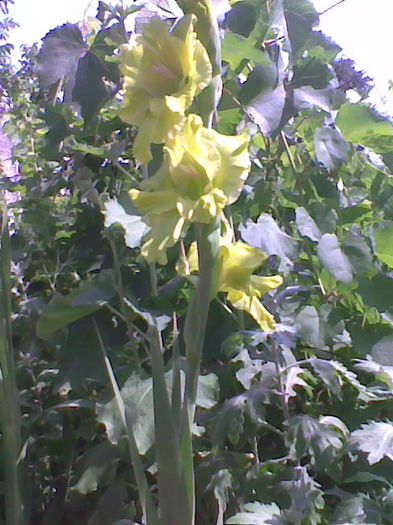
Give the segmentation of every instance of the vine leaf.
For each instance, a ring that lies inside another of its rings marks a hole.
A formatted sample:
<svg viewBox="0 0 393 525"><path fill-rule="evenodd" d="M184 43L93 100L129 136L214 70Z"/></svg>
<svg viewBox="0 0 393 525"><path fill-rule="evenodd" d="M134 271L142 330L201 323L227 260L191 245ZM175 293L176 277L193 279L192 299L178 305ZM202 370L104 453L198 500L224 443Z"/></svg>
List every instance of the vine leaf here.
<svg viewBox="0 0 393 525"><path fill-rule="evenodd" d="M293 54L296 55L306 42L312 31L313 26L318 22L319 18L318 13L310 0L284 0L284 13L288 30L288 34L291 44Z"/></svg>
<svg viewBox="0 0 393 525"><path fill-rule="evenodd" d="M393 461L393 423L389 421L390 422L372 422L361 426L361 428L353 432L350 437L350 445L359 451L367 453L367 459L370 465L377 463L383 459L387 458Z"/></svg>
<svg viewBox="0 0 393 525"><path fill-rule="evenodd" d="M73 24L65 24L50 31L43 39L42 47L37 56L37 67L36 71L42 88L47 88L64 78L66 81L63 87L65 90L65 100L70 100L72 91L75 83L75 77L77 70L79 60L87 51L87 46L83 40L82 34L78 26Z"/></svg>
<svg viewBox="0 0 393 525"><path fill-rule="evenodd" d="M81 108L81 114L87 122L93 117L98 109L106 99L108 97L109 91L103 80L106 71L100 59L89 50L78 62L75 78L75 84L72 93L73 100L79 103Z"/></svg>

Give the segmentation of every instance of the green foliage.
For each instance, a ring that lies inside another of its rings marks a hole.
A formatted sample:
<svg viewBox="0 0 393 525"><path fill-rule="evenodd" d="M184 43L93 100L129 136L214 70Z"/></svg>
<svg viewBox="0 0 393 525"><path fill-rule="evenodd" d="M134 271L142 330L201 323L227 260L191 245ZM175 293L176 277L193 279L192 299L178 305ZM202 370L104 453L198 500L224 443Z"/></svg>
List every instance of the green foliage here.
<svg viewBox="0 0 393 525"><path fill-rule="evenodd" d="M192 308L200 317L186 318L194 284L177 273L176 266L194 239L191 230L179 245L168 250L168 265L154 268L143 261L139 249L148 227L128 199L127 192L156 171L162 160L161 146L153 146L153 160L145 171L133 158L135 129L118 119L122 81L116 57L118 47L130 38L125 28L126 17L136 17L136 31L154 12L166 19L177 18L178 4L162 0L125 8L100 2L95 24L89 27L65 24L46 35L40 50L27 50L17 74L10 65L2 71L2 103L8 107L1 132L10 136L21 179L15 182L5 177L2 157L0 187L20 200L9 206L11 274L8 301L12 323L12 342L1 333L2 348L13 346L22 418L22 441L17 445L26 476L23 496L30 524L110 525L142 522L144 513L154 522L156 503L164 490L176 513L175 487L184 491L183 513L190 513L188 497L196 484L196 525L215 523L308 525L357 523L392 524L393 503L393 304L393 226L393 127L389 118L380 115L366 102L349 102L337 62L339 47L315 28L319 17L309 0L211 2L228 13L220 19L223 93L213 124L222 133L249 132L252 169L239 199L225 212L239 239L267 253L262 275L282 274L285 284L262 300L278 323L273 333L263 334L248 315L235 312L220 294L212 301L208 315L209 276L206 272ZM196 409L192 433L176 441L181 422L179 408L186 372L185 345L194 345L200 360L192 365L201 376L198 389L189 387L190 413ZM6 436L1 435L0 472L8 467ZM158 462L165 467L163 476L157 474L157 448L167 450ZM214 234L212 238L207 254L214 259ZM0 485L2 510L7 487ZM186 464L175 464L180 453ZM5 63L8 51L1 47Z"/></svg>

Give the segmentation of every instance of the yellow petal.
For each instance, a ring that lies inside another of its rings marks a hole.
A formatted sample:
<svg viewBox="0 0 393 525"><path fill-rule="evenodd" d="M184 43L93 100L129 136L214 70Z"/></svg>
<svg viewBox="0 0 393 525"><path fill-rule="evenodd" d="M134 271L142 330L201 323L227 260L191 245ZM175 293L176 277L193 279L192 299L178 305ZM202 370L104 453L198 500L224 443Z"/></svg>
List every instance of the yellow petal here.
<svg viewBox="0 0 393 525"><path fill-rule="evenodd" d="M220 167L215 177L214 183L217 187L221 188L227 197L227 205L231 204L237 200L248 176L250 169L250 160L248 151L249 141L249 136L245 134L237 136L227 136L214 132L216 145L221 157L221 162Z"/></svg>
<svg viewBox="0 0 393 525"><path fill-rule="evenodd" d="M250 279L252 274L266 259L266 254L258 249L239 241L235 244L225 245L221 246L219 259L220 267L220 275L219 290L226 291L231 288L248 291L250 286Z"/></svg>
<svg viewBox="0 0 393 525"><path fill-rule="evenodd" d="M135 157L141 162L146 162L151 159L150 143L164 143L170 129L177 124L198 93L211 82L212 68L206 51L198 40L194 30L195 18L191 16L185 16L171 32L166 23L155 17L145 27L142 35L133 36L128 44L121 47L119 58L124 79L124 97L122 106L119 112L120 117L126 122L140 127L135 146Z"/></svg>
<svg viewBox="0 0 393 525"><path fill-rule="evenodd" d="M166 251L177 242L182 234L185 222L183 217L180 216L176 209L159 214L149 215L147 222L151 229L149 231L142 247L141 252L148 262L157 263L164 265L167 264L167 256Z"/></svg>
<svg viewBox="0 0 393 525"><path fill-rule="evenodd" d="M251 296L239 290L229 290L227 296L228 301L237 309L245 311L251 315L260 327L262 331L267 332L274 330L275 326L275 322L273 317L263 306L256 296L251 295Z"/></svg>
<svg viewBox="0 0 393 525"><path fill-rule="evenodd" d="M252 275L250 279L250 283L252 291L259 297L261 297L282 285L283 281L282 277L278 275L272 276L256 276Z"/></svg>
<svg viewBox="0 0 393 525"><path fill-rule="evenodd" d="M176 203L177 195L170 191L163 191L159 192L141 191L132 188L129 193L131 200L141 214L146 215L163 213L172 210L176 208Z"/></svg>

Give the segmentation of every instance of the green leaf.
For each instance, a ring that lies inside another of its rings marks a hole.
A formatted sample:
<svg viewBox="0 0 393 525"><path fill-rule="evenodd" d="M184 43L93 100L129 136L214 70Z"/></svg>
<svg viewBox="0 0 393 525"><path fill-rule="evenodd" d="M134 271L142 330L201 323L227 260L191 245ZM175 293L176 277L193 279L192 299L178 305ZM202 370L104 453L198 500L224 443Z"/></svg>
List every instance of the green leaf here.
<svg viewBox="0 0 393 525"><path fill-rule="evenodd" d="M389 222L383 223L381 227L374 231L375 248L375 255L383 262L391 268L393 268L393 222Z"/></svg>
<svg viewBox="0 0 393 525"><path fill-rule="evenodd" d="M233 71L236 71L244 61L250 61L256 64L261 64L267 67L269 66L270 62L267 54L260 50L254 47L252 43L242 36L231 32L232 31L226 31L224 39L222 43L222 60L228 63Z"/></svg>
<svg viewBox="0 0 393 525"><path fill-rule="evenodd" d="M348 258L341 249L338 239L335 234L324 234L319 241L317 249L318 256L322 264L336 280L347 284L352 282L353 278L353 274L352 267Z"/></svg>
<svg viewBox="0 0 393 525"><path fill-rule="evenodd" d="M103 80L106 71L100 59L90 51L87 51L83 57L79 60L75 78L75 84L72 93L73 100L79 103L81 108L81 113L86 122L90 121L109 96L109 91Z"/></svg>
<svg viewBox="0 0 393 525"><path fill-rule="evenodd" d="M308 473L306 467L297 467L295 473L295 479L288 482L285 481L281 483L286 489L291 499L291 504L289 508L282 511L283 517L287 519L289 523L303 523L305 519L312 525L318 525L322 519L320 512L325 506L322 488Z"/></svg>
<svg viewBox="0 0 393 525"><path fill-rule="evenodd" d="M372 356L375 361L381 365L393 367L393 335L390 335L383 338L377 343L372 347Z"/></svg>
<svg viewBox="0 0 393 525"><path fill-rule="evenodd" d="M280 259L279 271L284 272L285 275L293 268L293 262L297 256L299 248L297 242L284 232L280 228L272 217L267 214L261 214L256 223L249 221L244 225L239 226L242 239L250 245L260 249L268 255L278 255Z"/></svg>
<svg viewBox="0 0 393 525"><path fill-rule="evenodd" d="M108 477L114 478L117 465L119 461L119 454L116 448L105 441L95 446L86 452L79 460L79 468L75 476L77 480L70 488L71 491L84 495L97 491L102 480L108 483Z"/></svg>
<svg viewBox="0 0 393 525"><path fill-rule="evenodd" d="M314 142L315 160L325 166L329 171L337 170L343 162L347 159L349 152L349 146L338 130L328 127L324 127L317 130L314 137Z"/></svg>
<svg viewBox="0 0 393 525"><path fill-rule="evenodd" d="M313 56L309 56L294 66L294 77L291 83L291 87L295 89L304 86L310 86L317 90L319 90L327 87L330 81L334 77L331 71L324 62Z"/></svg>
<svg viewBox="0 0 393 525"><path fill-rule="evenodd" d="M257 502L253 502L251 503L246 503L243 507L243 511L237 514L225 522L229 525L284 525L288 522L283 519L279 507L274 503L268 504L264 504Z"/></svg>
<svg viewBox="0 0 393 525"><path fill-rule="evenodd" d="M330 345L334 348L339 348L351 345L351 339L345 327L344 320L335 316L334 313L328 305L322 305L319 309L319 313L314 306L308 305L299 311L295 319L296 325L298 332L298 337L302 339L304 343L318 349L327 349Z"/></svg>
<svg viewBox="0 0 393 525"><path fill-rule="evenodd" d="M380 462L382 459L387 458L393 462L393 422L372 422L367 424L362 425L361 428L351 433L350 440L350 444L355 449L367 453L367 459L370 465Z"/></svg>
<svg viewBox="0 0 393 525"><path fill-rule="evenodd" d="M359 391L363 389L357 378L356 374L350 371L343 365L339 362L334 360L327 360L315 358L311 358L310 362L312 367L327 387L340 399L342 399L343 391L343 379Z"/></svg>
<svg viewBox="0 0 393 525"><path fill-rule="evenodd" d="M362 145L371 149L377 153L390 153L393 148L393 125L389 120L367 106L359 104L346 103L340 109L336 119L336 125L340 130L345 140L348 142Z"/></svg>
<svg viewBox="0 0 393 525"><path fill-rule="evenodd" d="M124 233L124 237L126 245L131 248L135 248L139 246L143 237L149 229L147 225L143 221L142 217L137 215L131 215L127 213L122 205L116 199L112 199L104 203L103 214L105 218L105 227L108 228L114 224L119 224L123 227Z"/></svg>
<svg viewBox="0 0 393 525"><path fill-rule="evenodd" d="M313 26L316 25L319 19L318 13L315 8L312 2L308 0L284 0L284 12L288 30L288 34L291 44L293 56L297 54L303 46L311 34Z"/></svg>
<svg viewBox="0 0 393 525"><path fill-rule="evenodd" d="M309 454L311 458L310 462L313 467L319 471L323 471L326 468L334 461L337 468L337 462L343 450L344 442L348 431L345 425L340 419L328 416L320 416L319 420L313 418L307 415L293 416L288 422L288 429L286 435L286 441L288 445L290 457L295 460L299 461L303 458L305 454Z"/></svg>
<svg viewBox="0 0 393 525"><path fill-rule="evenodd" d="M58 330L65 328L70 324L97 311L109 301L115 294L115 289L111 272L100 274L99 278L89 281L82 282L78 288L73 290L66 296L57 293L44 309L37 323L36 332L38 337L44 339L48 339Z"/></svg>
<svg viewBox="0 0 393 525"><path fill-rule="evenodd" d="M312 241L317 242L319 241L322 235L317 225L314 220L309 213L304 207L297 207L296 210L296 225L300 235L309 239Z"/></svg>
<svg viewBox="0 0 393 525"><path fill-rule="evenodd" d="M371 250L359 232L353 227L348 233L344 240L341 248L350 261L353 271L359 276L366 273L372 269L373 265Z"/></svg>
<svg viewBox="0 0 393 525"><path fill-rule="evenodd" d="M83 40L81 32L77 25L69 24L65 24L52 30L42 39L43 43L41 48L37 56L37 66L36 70L42 87L47 88L62 79L67 79L64 85L65 93L65 100L70 100L72 91L75 81L75 77L79 60L87 52L87 47Z"/></svg>
<svg viewBox="0 0 393 525"><path fill-rule="evenodd" d="M141 454L145 454L154 442L154 422L153 399L153 385L151 377L143 378L134 372L127 380L121 389L121 394L126 410L127 416L131 423L138 449ZM117 409L116 400L114 399L104 404L97 404L97 418L105 427L108 438L111 443L117 444L121 436L124 435L124 429L122 421Z"/></svg>

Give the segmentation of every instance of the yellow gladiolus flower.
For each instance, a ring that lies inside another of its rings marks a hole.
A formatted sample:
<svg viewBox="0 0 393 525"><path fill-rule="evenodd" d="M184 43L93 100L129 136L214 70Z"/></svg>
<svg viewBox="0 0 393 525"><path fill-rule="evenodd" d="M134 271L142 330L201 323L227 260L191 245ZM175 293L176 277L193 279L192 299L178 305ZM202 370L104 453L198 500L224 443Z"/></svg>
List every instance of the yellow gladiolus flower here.
<svg viewBox="0 0 393 525"><path fill-rule="evenodd" d="M124 75L124 99L119 114L123 121L140 127L134 145L135 158L144 164L151 159L150 144L165 142L168 134L175 124L181 123L184 113L188 109L196 95L211 82L212 67L206 51L194 32L195 16L188 15L182 18L171 31L160 18L154 18L145 28L142 35L133 35L129 43L120 47L121 70Z"/></svg>
<svg viewBox="0 0 393 525"><path fill-rule="evenodd" d="M222 240L213 276L213 296L220 292L226 293L228 301L237 309L245 311L252 316L263 332L273 331L275 324L274 318L263 306L259 299L269 292L279 287L283 281L282 276L265 276L253 275L254 271L266 260L266 255L260 250L242 242L230 243L227 238ZM198 271L198 257L196 244L194 242L190 248L187 263L187 272L181 272L191 274Z"/></svg>
<svg viewBox="0 0 393 525"><path fill-rule="evenodd" d="M237 136L225 136L203 126L201 118L195 115L189 115L185 120L182 127L178 127L169 137L164 148L164 159L162 165L156 174L142 184L142 191L134 189L130 191L130 197L136 207L143 215L145 221L151 228L147 235L146 241L142 247L142 255L150 262L158 262L165 265L167 261L166 249L177 242L191 222L208 223L220 214L225 206L234 202L238 197L249 172L250 166L248 151L249 136L245 134Z"/></svg>

